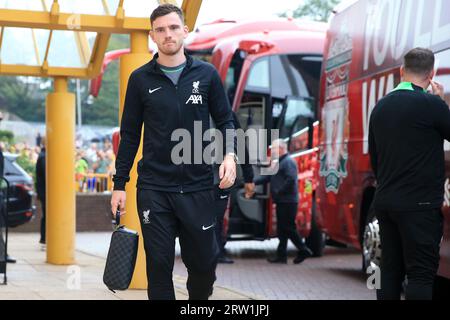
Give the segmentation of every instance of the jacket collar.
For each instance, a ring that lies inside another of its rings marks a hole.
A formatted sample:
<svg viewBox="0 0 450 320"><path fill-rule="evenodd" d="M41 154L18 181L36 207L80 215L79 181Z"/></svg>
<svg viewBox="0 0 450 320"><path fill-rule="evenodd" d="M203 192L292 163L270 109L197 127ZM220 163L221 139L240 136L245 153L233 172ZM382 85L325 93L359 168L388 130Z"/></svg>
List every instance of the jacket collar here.
<svg viewBox="0 0 450 320"><path fill-rule="evenodd" d="M279 162L283 161L285 158L289 156L289 153L287 153L285 154L279 158Z"/></svg>
<svg viewBox="0 0 450 320"><path fill-rule="evenodd" d="M423 88L414 84L415 83L407 82L401 82L393 91L403 90L412 91L420 91L425 92L427 91Z"/></svg>
<svg viewBox="0 0 450 320"><path fill-rule="evenodd" d="M159 56L158 53L155 53L152 59L148 64L148 66L147 70L152 73L162 73L158 65L157 60ZM194 61L194 59L188 54L186 50L184 50L184 53L186 57L186 64L185 68L188 69L191 67Z"/></svg>

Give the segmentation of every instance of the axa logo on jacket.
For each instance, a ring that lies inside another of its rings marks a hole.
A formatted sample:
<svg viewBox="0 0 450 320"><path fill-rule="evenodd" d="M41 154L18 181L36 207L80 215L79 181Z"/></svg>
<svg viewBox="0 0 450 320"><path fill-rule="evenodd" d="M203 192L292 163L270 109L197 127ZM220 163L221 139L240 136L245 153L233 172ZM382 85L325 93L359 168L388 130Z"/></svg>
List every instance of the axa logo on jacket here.
<svg viewBox="0 0 450 320"><path fill-rule="evenodd" d="M192 93L189 98L186 102L185 104L189 104L190 101L191 103L192 104L203 104L202 96L203 95L199 94L199 89L200 81L195 81L194 80L193 85Z"/></svg>

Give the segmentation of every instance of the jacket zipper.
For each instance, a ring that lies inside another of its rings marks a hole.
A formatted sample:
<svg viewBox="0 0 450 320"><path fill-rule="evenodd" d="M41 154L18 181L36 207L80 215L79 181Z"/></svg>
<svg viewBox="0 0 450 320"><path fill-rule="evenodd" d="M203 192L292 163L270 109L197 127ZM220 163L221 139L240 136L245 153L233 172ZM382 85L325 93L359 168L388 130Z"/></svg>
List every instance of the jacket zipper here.
<svg viewBox="0 0 450 320"><path fill-rule="evenodd" d="M178 116L179 126L181 128L182 117L181 116L181 108L179 100L178 88L178 84L174 86L176 87L175 88L177 99ZM180 193L182 194L184 193L183 189L184 171L184 165L185 164L181 163L181 178ZM179 83L181 78L181 74L178 82ZM183 70L184 72L184 69ZM184 157L184 154L183 155Z"/></svg>
<svg viewBox="0 0 450 320"><path fill-rule="evenodd" d="M179 126L181 129L182 125L182 115L180 102L180 98L178 94L178 85L180 84L184 74L187 72L188 61L186 59L186 64L181 73L176 86L175 87L176 90L179 113ZM182 173L181 174L181 178L182 182L180 188L180 193L182 194L184 193L183 189L184 175L185 175L184 171L184 163L181 164L181 169Z"/></svg>
<svg viewBox="0 0 450 320"><path fill-rule="evenodd" d="M178 85L180 82L184 73L185 73L187 65L187 61L186 60L186 64L178 80L178 84L174 85L172 81L164 72L160 71L160 72L170 83L175 89L175 91L177 98L178 119L179 127L180 129L182 126L182 114L181 110L180 99L178 91ZM182 162L181 167L181 176L180 174L181 180L180 191L179 191L182 195L184 192L183 188L184 178L184 165Z"/></svg>
<svg viewBox="0 0 450 320"><path fill-rule="evenodd" d="M162 76L166 78L175 89L175 91L177 98L178 119L179 126L181 129L182 125L182 116L181 111L180 98L178 92L178 85L180 82L185 72L186 72L188 62L186 59L186 64L182 71L178 80L178 84L174 85L174 84L170 78L162 71L157 69L157 73L161 74ZM181 180L180 189L179 193L183 194L184 192L183 188L184 178L184 165L182 162L181 167L181 176L180 174Z"/></svg>

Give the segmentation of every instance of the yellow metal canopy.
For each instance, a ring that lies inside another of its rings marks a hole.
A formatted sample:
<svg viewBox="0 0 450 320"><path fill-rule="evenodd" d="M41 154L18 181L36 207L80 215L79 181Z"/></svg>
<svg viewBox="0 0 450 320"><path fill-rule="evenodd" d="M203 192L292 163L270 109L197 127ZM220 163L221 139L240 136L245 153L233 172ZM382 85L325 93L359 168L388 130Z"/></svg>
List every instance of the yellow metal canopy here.
<svg viewBox="0 0 450 320"><path fill-rule="evenodd" d="M19 0L0 0L0 75L17 75L43 77L62 77L91 78L96 76L100 71L110 35L114 33L131 34L137 32L147 32L150 28L149 14L159 3L171 3L180 5L176 0ZM181 6L186 16L186 24L193 30L201 5L201 0L184 0Z"/></svg>

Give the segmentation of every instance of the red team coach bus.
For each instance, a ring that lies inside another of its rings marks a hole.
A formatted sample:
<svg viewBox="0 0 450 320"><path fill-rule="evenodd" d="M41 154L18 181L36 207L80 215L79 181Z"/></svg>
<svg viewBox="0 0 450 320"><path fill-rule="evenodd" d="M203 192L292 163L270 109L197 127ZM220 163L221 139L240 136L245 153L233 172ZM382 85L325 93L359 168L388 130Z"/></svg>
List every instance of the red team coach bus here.
<svg viewBox="0 0 450 320"><path fill-rule="evenodd" d="M318 133L317 112L322 56L327 25L322 23L304 22L286 19L269 21L233 22L220 20L200 27L187 47L190 53L215 65L222 79L233 109L236 113L243 129L253 128L270 130L279 128L280 136L290 142L290 152L298 164L300 171L299 189L303 200L299 205L297 217L298 230L306 237L316 256L321 255L324 244L324 239L312 219L312 202L305 199L312 199L313 176L312 164L317 162L316 152L310 152L311 148L318 143ZM236 190L232 193L227 215L229 239L265 239L276 236L275 208L268 193L267 186L257 187L257 196L252 199L245 199L243 189ZM257 176L262 167L254 166L254 171ZM309 127L316 135L309 137ZM261 159L250 159L257 162Z"/></svg>
<svg viewBox="0 0 450 320"><path fill-rule="evenodd" d="M219 20L200 27L193 35L186 46L189 53L214 64L220 74L232 106L243 128L278 129L282 138L289 142L289 151L297 163L300 200L296 221L298 230L306 239L315 256L322 256L326 237L329 243L348 245L360 249L362 253L362 267L365 272L370 264L380 264L381 246L378 224L371 207L375 189L375 181L368 154L368 131L370 114L378 100L395 88L400 81L400 68L404 54L411 49L418 46L432 49L436 55L436 80L444 85L446 102L450 105L450 13L450 1L436 0L359 0L337 12L329 24L299 22L291 19L259 21L245 21ZM230 240L249 239L265 239L276 236L275 208L268 192L268 186L257 188L257 197L245 200L243 188L232 193L226 216L226 226ZM438 283L446 282L447 296L450 274L450 143L444 143L447 176L443 209L445 220ZM111 52L112 59L118 58L123 52ZM98 93L99 85L91 87L93 94ZM257 176L262 167L254 166L254 171Z"/></svg>
<svg viewBox="0 0 450 320"><path fill-rule="evenodd" d="M368 127L370 114L377 101L392 90L400 81L399 71L403 55L412 48L418 46L430 48L436 53L436 81L441 82L446 89L445 100L450 104L450 14L450 1L428 0L361 0L336 13L326 34L327 25L289 20L241 22L221 20L200 27L186 47L190 53L215 65L224 83L233 109L237 114L243 128L279 129L281 137L289 141L289 149L299 168L299 184L300 200L296 222L300 233L305 236L316 256L320 256L325 243L325 235L332 241L361 249L364 270L372 263L379 263L381 248L378 223L370 209L375 189L375 180L370 165L368 150ZM276 235L274 207L266 188L259 189L256 198L248 200L244 198L242 189L233 191L228 210L229 239L266 239ZM450 143L444 144L448 177L445 186L445 200L443 204L445 228L441 251L440 276L450 280ZM255 165L256 176L261 169Z"/></svg>
<svg viewBox="0 0 450 320"><path fill-rule="evenodd" d="M317 185L313 199L317 206L317 222L322 230L332 239L361 249L363 253L363 269L367 267L370 262L379 263L381 248L378 223L371 209L375 188L375 180L371 169L368 152L368 131L370 114L378 100L391 91L400 81L399 69L405 53L415 47L431 48L435 53L437 74L435 80L445 85L445 101L450 105L450 1L428 0L361 0L334 15L327 36L325 47L320 90L320 122L319 167L317 171ZM444 146L447 172L443 210L445 221L445 228L441 251L439 275L450 279L450 144L446 141Z"/></svg>
<svg viewBox="0 0 450 320"><path fill-rule="evenodd" d="M231 104L244 130L249 128L262 129L280 129L281 137L291 141L290 149L300 168L299 183L302 200L298 208L297 223L299 231L306 237L309 245L317 256L321 255L324 244L324 239L312 216L312 197L314 170L318 153L309 151L318 141L318 115L317 111L322 60L327 24L289 19L271 19L273 20L247 21L219 20L202 26L193 33L186 46L187 51L198 58L213 63L221 76ZM270 198L267 186L257 188L258 194L254 199L245 199L243 189L235 190L232 194L226 216L225 224L230 240L251 239L262 240L276 236L275 208ZM124 54L128 50L119 50L107 53L103 71L109 62ZM101 75L91 83L91 94L96 97L101 84ZM119 146L118 130L113 136L115 150ZM257 176L261 167L255 166L254 171ZM309 136L309 126L315 137ZM260 159L251 159L256 162Z"/></svg>

